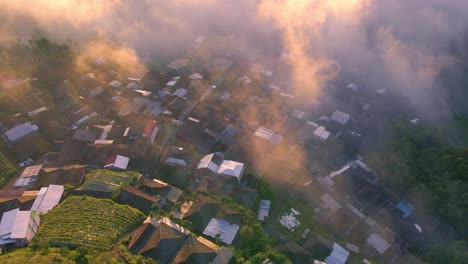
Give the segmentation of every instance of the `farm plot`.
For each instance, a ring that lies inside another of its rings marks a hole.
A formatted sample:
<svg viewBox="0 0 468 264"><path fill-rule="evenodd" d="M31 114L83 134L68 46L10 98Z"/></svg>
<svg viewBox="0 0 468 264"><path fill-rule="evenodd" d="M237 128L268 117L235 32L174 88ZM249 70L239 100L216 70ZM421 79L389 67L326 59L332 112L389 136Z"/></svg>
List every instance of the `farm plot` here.
<svg viewBox="0 0 468 264"><path fill-rule="evenodd" d="M143 221L144 215L136 209L128 206L118 204L108 199L100 199L84 196L73 196L66 199L65 201L42 217L39 231L35 239L54 245L60 246L64 245L73 247L78 246L108 250L115 241L123 234L139 224Z"/></svg>
<svg viewBox="0 0 468 264"><path fill-rule="evenodd" d="M94 196L100 197L110 198L118 196L120 189L127 186L139 176L139 174L135 172L117 172L105 170L96 170L89 173L85 176L85 182L81 187L77 189L78 193Z"/></svg>
<svg viewBox="0 0 468 264"><path fill-rule="evenodd" d="M4 155L0 151L0 186L2 186L17 173L17 169L13 163Z"/></svg>

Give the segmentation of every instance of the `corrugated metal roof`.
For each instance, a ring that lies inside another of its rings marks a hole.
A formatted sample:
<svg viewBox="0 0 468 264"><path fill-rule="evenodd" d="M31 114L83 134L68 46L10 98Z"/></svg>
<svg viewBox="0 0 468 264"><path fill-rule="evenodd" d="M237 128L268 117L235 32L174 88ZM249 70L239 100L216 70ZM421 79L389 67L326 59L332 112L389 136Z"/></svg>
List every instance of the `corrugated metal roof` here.
<svg viewBox="0 0 468 264"><path fill-rule="evenodd" d="M13 141L17 140L29 134L39 130L39 128L37 125L33 125L30 121L26 123L22 124L14 127L6 132L5 131L5 136L6 136L8 140Z"/></svg>
<svg viewBox="0 0 468 264"><path fill-rule="evenodd" d="M244 164L239 162L228 160L224 160L220 166L217 172L224 175L235 177L240 181L240 179L244 170Z"/></svg>
<svg viewBox="0 0 468 264"><path fill-rule="evenodd" d="M387 249L390 248L391 245L383 238L378 234L377 233L373 233L368 237L367 242L370 246L374 248L380 255L384 254Z"/></svg>
<svg viewBox="0 0 468 264"><path fill-rule="evenodd" d="M330 118L330 119L335 121L343 125L344 125L349 121L350 117L350 115L341 111L338 110L334 112Z"/></svg>
<svg viewBox="0 0 468 264"><path fill-rule="evenodd" d="M231 245L239 229L239 225L232 224L227 221L223 219L212 218L207 226L203 232L203 234L214 238L219 234L220 236L220 240L225 243L229 245Z"/></svg>
<svg viewBox="0 0 468 264"><path fill-rule="evenodd" d="M263 221L269 216L269 213L271 202L270 200L261 200L260 202L258 214L258 220Z"/></svg>
<svg viewBox="0 0 468 264"><path fill-rule="evenodd" d="M5 212L3 215L1 219L0 226L0 239L6 239L10 238L11 233L14 225L17 214L19 212L19 208Z"/></svg>
<svg viewBox="0 0 468 264"><path fill-rule="evenodd" d="M46 213L54 207L59 203L63 193L64 189L65 188L61 185L49 185L49 187L45 187L41 188L36 199L33 204L31 208L32 211L36 210L42 213Z"/></svg>
<svg viewBox="0 0 468 264"><path fill-rule="evenodd" d="M333 246L333 250L330 255L325 260L326 263L331 264L345 264L350 253L350 252L336 243L334 243Z"/></svg>

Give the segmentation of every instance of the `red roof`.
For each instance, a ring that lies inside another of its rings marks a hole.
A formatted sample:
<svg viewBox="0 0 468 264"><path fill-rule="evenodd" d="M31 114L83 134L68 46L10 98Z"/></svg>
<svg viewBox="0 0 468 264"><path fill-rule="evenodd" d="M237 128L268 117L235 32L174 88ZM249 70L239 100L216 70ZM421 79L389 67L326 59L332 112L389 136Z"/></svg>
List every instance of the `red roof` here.
<svg viewBox="0 0 468 264"><path fill-rule="evenodd" d="M144 130L143 135L147 137L151 137L155 128L156 128L157 124L155 120L148 120L148 121Z"/></svg>
<svg viewBox="0 0 468 264"><path fill-rule="evenodd" d="M104 164L104 167L113 165L115 162L117 157L116 153L115 155L112 155L107 158Z"/></svg>

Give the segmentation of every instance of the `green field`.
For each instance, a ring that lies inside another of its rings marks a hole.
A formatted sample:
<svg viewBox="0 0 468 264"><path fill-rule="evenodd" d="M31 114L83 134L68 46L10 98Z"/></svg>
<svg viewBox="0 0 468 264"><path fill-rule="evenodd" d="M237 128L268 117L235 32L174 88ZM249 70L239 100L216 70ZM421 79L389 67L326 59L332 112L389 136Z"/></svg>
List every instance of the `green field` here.
<svg viewBox="0 0 468 264"><path fill-rule="evenodd" d="M4 155L0 151L0 186L2 186L8 182L17 172L17 169L13 163Z"/></svg>
<svg viewBox="0 0 468 264"><path fill-rule="evenodd" d="M35 239L41 242L46 242L50 244L59 246L64 245L73 247L78 246L108 250L115 241L123 234L140 224L144 220L144 215L136 209L125 205L120 205L108 199L97 199L85 196L71 196L58 206L42 217L39 231Z"/></svg>
<svg viewBox="0 0 468 264"><path fill-rule="evenodd" d="M95 193L108 193L110 197L115 197L120 192L121 188L127 186L136 179L140 174L136 172L117 172L106 170L96 170L89 173L85 176L85 181L83 185L76 190L83 191L86 195L87 191L89 193L97 192Z"/></svg>

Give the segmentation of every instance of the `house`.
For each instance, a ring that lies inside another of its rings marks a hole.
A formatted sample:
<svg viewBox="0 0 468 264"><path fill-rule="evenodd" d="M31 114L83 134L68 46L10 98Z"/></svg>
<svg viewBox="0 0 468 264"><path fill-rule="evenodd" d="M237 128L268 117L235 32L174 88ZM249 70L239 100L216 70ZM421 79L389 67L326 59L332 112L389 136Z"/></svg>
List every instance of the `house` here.
<svg viewBox="0 0 468 264"><path fill-rule="evenodd" d="M177 202L180 197L183 193L183 191L162 181L155 179L150 179L145 177L141 177L139 183L135 186L137 188L145 193L158 196L163 197L167 200L173 203Z"/></svg>
<svg viewBox="0 0 468 264"><path fill-rule="evenodd" d="M173 61L169 64L166 67L171 74L176 75L182 75L188 72L190 64L190 60L186 58L177 58L177 59Z"/></svg>
<svg viewBox="0 0 468 264"><path fill-rule="evenodd" d="M152 144L154 142L159 130L159 127L156 121L157 120L148 120L143 132L143 137L149 138Z"/></svg>
<svg viewBox="0 0 468 264"><path fill-rule="evenodd" d="M313 133L314 137L318 138L320 141L325 142L330 138L331 132L326 130L326 128L322 126L318 126L314 131Z"/></svg>
<svg viewBox="0 0 468 264"><path fill-rule="evenodd" d="M126 204L138 209L144 213L147 214L154 209L154 205L160 208L165 204L165 199L158 195L150 195L132 186L129 186L121 191L119 198L119 203Z"/></svg>
<svg viewBox="0 0 468 264"><path fill-rule="evenodd" d="M144 221L143 225L133 232L131 239L128 245L129 251L134 254L138 254L152 259L162 264L171 263L171 260L176 256L179 249L190 234L190 231L182 227L165 217L159 220L149 217Z"/></svg>
<svg viewBox="0 0 468 264"><path fill-rule="evenodd" d="M21 188L22 189L29 189L33 187L35 181L36 181L43 166L42 164L38 165L37 165L26 167L23 171L19 178L15 181L14 186L13 188L17 189Z"/></svg>
<svg viewBox="0 0 468 264"><path fill-rule="evenodd" d="M220 240L224 243L230 245L231 245L235 238L239 229L239 225L233 224L223 219L213 218L212 218L206 227L203 232L204 235L209 236L213 238L217 238L219 236Z"/></svg>
<svg viewBox="0 0 468 264"><path fill-rule="evenodd" d="M200 161L195 172L196 175L200 177L207 176L218 176L236 179L237 182L240 182L244 173L245 167L243 163L238 162L224 159L224 155L220 152L216 152L205 156Z"/></svg>
<svg viewBox="0 0 468 264"><path fill-rule="evenodd" d="M39 172L39 175L33 187L37 188L52 185L62 185L64 186L69 185L75 187L80 186L84 179L88 166L86 165L66 165L60 166L48 166L44 168Z"/></svg>
<svg viewBox="0 0 468 264"><path fill-rule="evenodd" d="M160 159L161 164L163 164L169 166L189 166L191 163L191 153L183 148L179 147L175 147L173 146L171 147L167 147L164 149Z"/></svg>
<svg viewBox="0 0 468 264"><path fill-rule="evenodd" d="M202 195L198 195L194 200L185 202L181 207L177 209L176 214L177 218L185 220L189 220L192 224L194 229L202 232L210 222L212 218L223 219L233 224L239 225L241 216L239 212L222 205L217 201L212 198Z"/></svg>
<svg viewBox="0 0 468 264"><path fill-rule="evenodd" d="M275 134L275 132L271 130L264 127L260 127L255 131L254 135L259 138L263 140L265 140L274 145L278 145L282 143L284 138L282 136Z"/></svg>
<svg viewBox="0 0 468 264"><path fill-rule="evenodd" d="M376 233L373 233L368 237L366 241L369 246L379 254L382 255L391 247L391 244L384 239L383 237Z"/></svg>
<svg viewBox="0 0 468 264"><path fill-rule="evenodd" d="M14 209L19 208L22 210L29 210L31 207L37 195L38 191L26 191L23 189L15 189L11 190L0 190L0 220L3 214L3 213Z"/></svg>
<svg viewBox="0 0 468 264"><path fill-rule="evenodd" d="M152 218L148 217L138 229L133 232L128 247L129 251L135 254L139 254L152 259L162 264L180 264L184 263L201 264L228 264L233 255L229 249L222 247L221 248L212 242L202 237L197 237L188 230L182 227L165 217L161 219Z"/></svg>
<svg viewBox="0 0 468 264"><path fill-rule="evenodd" d="M29 122L16 126L4 133L4 139L9 146L15 145L16 144L22 141L27 138L29 138L37 134L38 134L39 127L31 122Z"/></svg>
<svg viewBox="0 0 468 264"><path fill-rule="evenodd" d="M88 143L92 143L96 140L97 136L97 135L93 133L88 129L87 128L85 129L79 129L75 130L75 132L72 138L76 140L78 140L83 141Z"/></svg>
<svg viewBox="0 0 468 264"><path fill-rule="evenodd" d="M224 246L219 249L215 258L211 263L212 264L229 264L233 256L235 254Z"/></svg>
<svg viewBox="0 0 468 264"><path fill-rule="evenodd" d="M41 214L45 214L46 213L57 205L58 205L62 197L64 190L64 186L60 185L50 185L47 187L42 187L39 191L35 200L31 208L31 211L37 211L41 213Z"/></svg>
<svg viewBox="0 0 468 264"><path fill-rule="evenodd" d="M209 263L216 257L219 250L219 246L206 239L202 237L197 237L191 233L186 239L179 250L171 263L175 264L188 263L201 263L199 264Z"/></svg>
<svg viewBox="0 0 468 264"><path fill-rule="evenodd" d="M202 195L198 195L196 199L192 201L186 202L181 206L176 214L179 219L188 220L192 223L194 229L196 230L203 231L208 224L211 218L215 217L219 209L219 202L213 199Z"/></svg>
<svg viewBox="0 0 468 264"><path fill-rule="evenodd" d="M259 221L266 221L269 215L269 213L271 202L270 200L261 200L260 203L258 211L258 217L257 217Z"/></svg>
<svg viewBox="0 0 468 264"><path fill-rule="evenodd" d="M349 256L350 252L338 244L336 243L333 244L333 249L330 255L325 260L326 263L329 264L345 264Z"/></svg>
<svg viewBox="0 0 468 264"><path fill-rule="evenodd" d="M350 119L351 117L350 115L341 111L337 110L331 115L330 119L336 122L341 125L346 125Z"/></svg>
<svg viewBox="0 0 468 264"><path fill-rule="evenodd" d="M127 157L115 154L108 157L104 164L104 168L108 169L121 170L126 170L128 166L130 159Z"/></svg>
<svg viewBox="0 0 468 264"><path fill-rule="evenodd" d="M8 211L4 213L0 222L0 247L8 245L21 246L29 245L29 243L35 235L39 227L40 217L41 214L45 214L59 203L63 193L63 186L55 185L49 185L51 186L42 188L38 193L30 210L26 211L22 211L18 208Z"/></svg>
<svg viewBox="0 0 468 264"><path fill-rule="evenodd" d="M36 211L20 211L18 208L4 213L2 218L0 222L0 247L10 245L19 246L25 246L29 244L32 239L35 235L39 227L39 217Z"/></svg>

